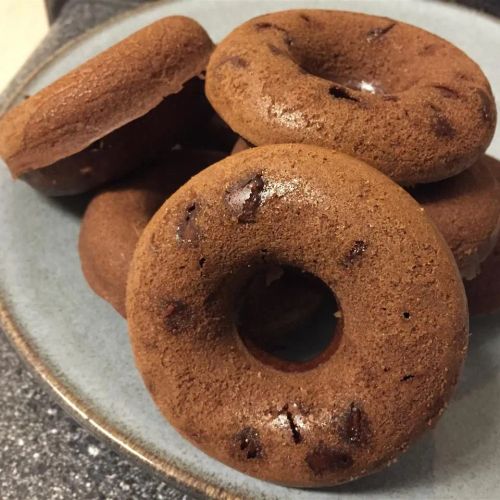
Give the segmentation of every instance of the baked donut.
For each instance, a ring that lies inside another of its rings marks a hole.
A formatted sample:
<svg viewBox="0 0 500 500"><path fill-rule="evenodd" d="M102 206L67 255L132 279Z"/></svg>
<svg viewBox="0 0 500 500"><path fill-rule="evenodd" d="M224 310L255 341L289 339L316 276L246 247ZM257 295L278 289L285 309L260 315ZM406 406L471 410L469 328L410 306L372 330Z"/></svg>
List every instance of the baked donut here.
<svg viewBox="0 0 500 500"><path fill-rule="evenodd" d="M0 120L0 155L8 166L14 178L21 178L36 188L50 195L64 195L80 193L119 177L142 164L147 164L157 155L170 149L186 129L205 119L203 108L203 83L199 81L188 84L187 94L182 91L184 85L203 71L213 47L211 40L201 26L193 20L185 17L176 16L162 19L144 28L88 61L9 111Z"/></svg>
<svg viewBox="0 0 500 500"><path fill-rule="evenodd" d="M496 123L496 108L489 83L479 67L460 50L443 39L416 27L386 18L356 13L327 10L291 10L261 16L244 23L227 36L216 48L209 61L206 78L206 93L214 108L233 130L255 145L274 143L310 143L332 148L362 159L403 185L432 182L455 175L472 165L485 151L493 136Z"/></svg>
<svg viewBox="0 0 500 500"><path fill-rule="evenodd" d="M477 276L480 271L481 264L492 251L496 243L500 227L500 199L496 180L490 168L495 160L487 156L483 156L473 167L454 177L435 183L421 185L409 190L410 194L423 206L444 237L451 249L462 275L465 279L470 280Z"/></svg>
<svg viewBox="0 0 500 500"><path fill-rule="evenodd" d="M496 179L491 171L495 159L484 155L473 167L453 177L438 182L420 185L408 189L409 193L423 206L444 237L451 249L463 278L470 280L479 274L481 264L491 252L496 242L500 226L500 201ZM240 137L233 146L232 155L253 147L253 146Z"/></svg>
<svg viewBox="0 0 500 500"><path fill-rule="evenodd" d="M468 300L470 313L474 315L479 314L486 314L500 311L500 240L497 240L496 246L491 254L481 265L481 273L473 280L465 282L465 288ZM500 184L500 161L488 156L484 158L494 175ZM500 201L500 190L497 194Z"/></svg>
<svg viewBox="0 0 500 500"><path fill-rule="evenodd" d="M252 476L292 486L317 486L338 484L370 473L389 463L439 417L452 393L466 352L468 336L468 316L463 285L448 246L416 202L389 179L361 161L331 150L309 145L290 144L259 147L229 157L201 172L172 195L155 215L140 238L131 266L127 288L127 315L136 364L159 409L180 433L208 454ZM334 294L338 307L335 334L324 351L306 363L284 363L277 357L248 348L235 327L239 292L254 274L269 266L286 266L320 279Z"/></svg>
<svg viewBox="0 0 500 500"><path fill-rule="evenodd" d="M94 292L110 303L121 315L125 317L125 295L128 270L138 239L144 228L156 211L170 195L191 177L207 166L220 160L224 155L218 152L181 150L169 152L156 166L103 190L92 199L87 208L82 221L79 240L79 252L83 274Z"/></svg>
<svg viewBox="0 0 500 500"><path fill-rule="evenodd" d="M493 251L482 265L480 274L473 280L465 282L465 287L468 300L470 315L490 314L500 311L500 243L497 244Z"/></svg>

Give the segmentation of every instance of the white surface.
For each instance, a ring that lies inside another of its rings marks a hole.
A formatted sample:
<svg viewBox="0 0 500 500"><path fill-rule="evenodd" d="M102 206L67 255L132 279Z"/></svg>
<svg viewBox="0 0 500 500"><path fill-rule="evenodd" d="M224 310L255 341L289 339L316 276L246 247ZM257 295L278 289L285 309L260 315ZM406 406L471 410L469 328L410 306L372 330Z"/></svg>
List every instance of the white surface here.
<svg viewBox="0 0 500 500"><path fill-rule="evenodd" d="M0 168L0 289L13 315L31 341L63 381L73 388L80 398L120 429L129 433L147 448L200 476L232 491L251 491L253 496L262 495L289 499L323 497L380 498L497 498L500 488L500 316L486 318L473 322L470 354L458 393L435 431L429 433L394 466L376 475L330 491L291 490L249 478L209 458L182 439L163 419L152 403L135 369L126 336L126 325L109 306L92 294L81 276L76 248L79 218L63 207L64 202L48 200L21 183L12 183L5 168ZM480 63L488 76L496 93L500 96L500 66L498 62L500 31L497 23L490 18L450 5L421 1L384 0L376 1L293 0L285 2L287 7L332 7L376 13L407 21L435 32L455 43ZM239 1L235 10L235 0L175 0L158 4L115 22L104 31L99 31L80 42L47 67L26 91L32 93L90 56L153 20L165 15L182 13L197 18L217 41L238 23L259 13L283 8L284 1ZM492 150L498 156L500 152L497 134Z"/></svg>
<svg viewBox="0 0 500 500"><path fill-rule="evenodd" d="M39 43L48 30L48 22L44 4L44 0L0 0L0 91L1 93Z"/></svg>

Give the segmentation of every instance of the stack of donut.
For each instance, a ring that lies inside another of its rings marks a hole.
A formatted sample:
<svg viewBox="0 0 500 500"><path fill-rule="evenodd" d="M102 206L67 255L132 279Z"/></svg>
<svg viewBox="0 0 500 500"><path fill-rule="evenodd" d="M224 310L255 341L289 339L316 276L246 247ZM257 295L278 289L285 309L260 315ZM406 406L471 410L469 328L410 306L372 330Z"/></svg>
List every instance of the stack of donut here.
<svg viewBox="0 0 500 500"><path fill-rule="evenodd" d="M314 487L343 483L376 471L389 464L440 417L454 391L467 350L469 314L463 279L473 313L489 313L500 309L499 262L500 162L485 154L496 127L496 110L491 88L480 68L458 48L427 31L390 19L339 11L294 10L260 16L239 26L216 47L196 21L182 17L167 17L131 35L0 117L0 153L14 176L49 195L70 195L95 190L82 221L79 248L83 272L91 288L126 318L138 369L157 406L182 435L211 456L252 476L286 485ZM328 336L316 353L305 355L318 313L327 316ZM279 353L294 335L301 342L291 358Z"/></svg>

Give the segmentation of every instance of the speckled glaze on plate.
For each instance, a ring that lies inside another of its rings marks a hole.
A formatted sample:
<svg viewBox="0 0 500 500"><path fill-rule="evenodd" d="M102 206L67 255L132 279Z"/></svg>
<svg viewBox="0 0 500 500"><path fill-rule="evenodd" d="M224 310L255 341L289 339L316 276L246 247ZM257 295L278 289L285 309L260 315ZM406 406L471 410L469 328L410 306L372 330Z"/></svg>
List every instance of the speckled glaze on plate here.
<svg viewBox="0 0 500 500"><path fill-rule="evenodd" d="M451 405L436 429L429 433L392 467L376 475L330 490L293 490L249 478L211 459L182 439L156 410L135 369L126 334L126 324L113 310L90 291L81 275L76 247L82 200L51 200L39 195L24 184L11 181L4 164L0 169L0 324L23 357L56 394L63 406L100 436L170 480L189 487L205 496L217 498L241 497L302 499L319 498L497 498L500 488L500 314L473 320L470 353L459 388ZM236 9L234 0L172 0L153 4L116 19L64 48L19 91L18 98L36 91L89 57L157 18L174 13L192 16L204 25L216 41L239 23L255 15L285 7L280 0L239 0ZM289 0L286 7L335 8L383 15L409 22L439 34L462 48L480 64L490 80L495 94L500 97L500 67L498 60L500 25L496 19L460 7L421 0L336 0ZM500 158L500 138L498 132L488 152Z"/></svg>

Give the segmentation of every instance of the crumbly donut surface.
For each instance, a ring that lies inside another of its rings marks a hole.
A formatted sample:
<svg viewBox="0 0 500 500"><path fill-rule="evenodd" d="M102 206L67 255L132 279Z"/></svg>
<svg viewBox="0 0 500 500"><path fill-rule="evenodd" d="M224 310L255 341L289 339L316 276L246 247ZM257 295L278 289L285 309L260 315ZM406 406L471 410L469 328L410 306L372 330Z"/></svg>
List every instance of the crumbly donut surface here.
<svg viewBox="0 0 500 500"><path fill-rule="evenodd" d="M307 143L332 148L357 157L376 167L402 185L431 182L452 176L469 167L484 153L493 136L496 123L496 108L488 81L478 65L452 44L422 29L386 18L348 12L319 10L291 10L256 17L239 26L217 46L208 65L206 81L207 96L216 110L234 131L255 145L275 143Z"/></svg>
<svg viewBox="0 0 500 500"><path fill-rule="evenodd" d="M468 314L462 282L448 246L417 202L386 177L360 161L328 149L296 144L259 147L228 158L202 171L167 200L143 232L134 255L127 288L127 316L136 363L153 398L165 417L188 439L214 457L250 475L285 484L299 486L335 485L369 473L389 463L440 416L455 386L466 351L468 335ZM234 304L242 284L262 263L294 266L320 278L335 292L343 317L335 351L303 372L285 372L258 360L245 348L233 322Z"/></svg>

